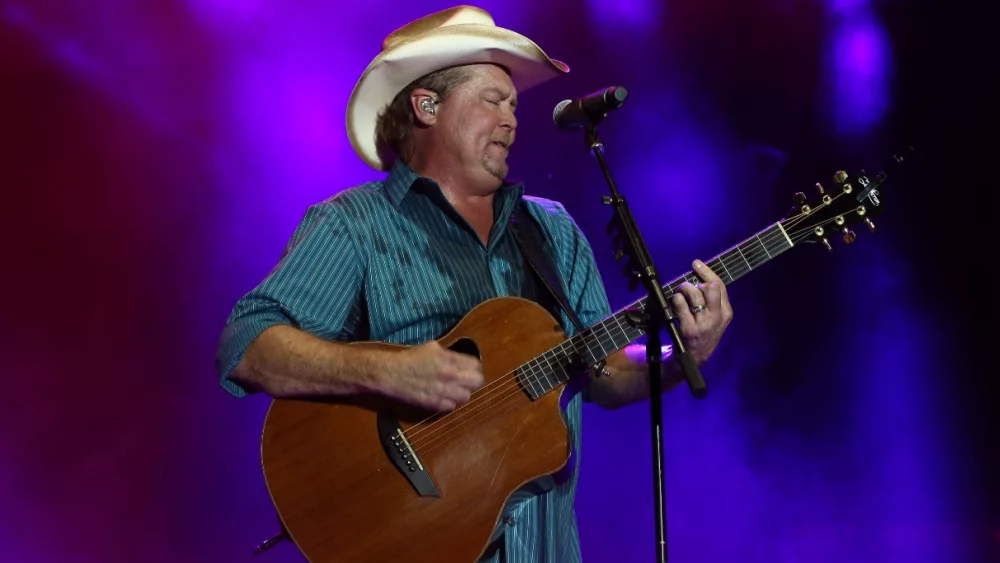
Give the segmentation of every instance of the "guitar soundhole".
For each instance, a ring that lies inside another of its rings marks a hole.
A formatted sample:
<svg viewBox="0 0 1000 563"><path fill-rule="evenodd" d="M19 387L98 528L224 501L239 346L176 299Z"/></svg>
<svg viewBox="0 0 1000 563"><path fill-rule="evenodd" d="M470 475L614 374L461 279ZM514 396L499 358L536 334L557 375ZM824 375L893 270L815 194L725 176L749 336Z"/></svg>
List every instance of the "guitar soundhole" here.
<svg viewBox="0 0 1000 563"><path fill-rule="evenodd" d="M453 351L473 356L480 360L482 360L478 346L474 341L468 338L461 338L448 348Z"/></svg>

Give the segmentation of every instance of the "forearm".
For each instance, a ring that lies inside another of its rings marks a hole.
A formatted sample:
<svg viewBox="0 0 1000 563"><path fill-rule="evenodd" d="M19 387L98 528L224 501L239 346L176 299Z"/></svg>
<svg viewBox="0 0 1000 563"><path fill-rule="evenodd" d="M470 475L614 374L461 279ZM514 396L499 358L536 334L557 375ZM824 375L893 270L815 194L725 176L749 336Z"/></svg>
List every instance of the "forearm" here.
<svg viewBox="0 0 1000 563"><path fill-rule="evenodd" d="M591 401L606 409L616 409L649 398L649 367L646 361L646 350L644 345L631 345L607 358L607 368L611 375L591 375L589 395ZM683 375L669 351L663 354L660 372L662 392L667 392L683 381Z"/></svg>
<svg viewBox="0 0 1000 563"><path fill-rule="evenodd" d="M344 396L374 391L379 387L378 376L384 371L376 367L382 363L384 352L324 340L287 325L277 325L267 329L250 345L230 377L235 382L258 390L273 397L282 398L324 396Z"/></svg>

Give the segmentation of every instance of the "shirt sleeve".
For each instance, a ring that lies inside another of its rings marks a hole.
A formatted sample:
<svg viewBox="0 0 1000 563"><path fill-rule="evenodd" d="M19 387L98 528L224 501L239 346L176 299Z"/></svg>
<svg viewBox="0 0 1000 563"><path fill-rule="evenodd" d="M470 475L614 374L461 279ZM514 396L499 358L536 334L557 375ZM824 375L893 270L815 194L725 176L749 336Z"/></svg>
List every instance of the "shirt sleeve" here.
<svg viewBox="0 0 1000 563"><path fill-rule="evenodd" d="M352 312L357 310L363 279L363 259L336 203L326 202L309 208L294 232L277 264L262 282L237 301L223 329L217 351L215 363L222 387L236 397L242 397L254 391L231 380L229 376L242 359L249 345L267 329L276 325L289 325L303 330L318 337L333 340L353 340L357 323Z"/></svg>
<svg viewBox="0 0 1000 563"><path fill-rule="evenodd" d="M563 217L560 240L560 258L562 275L566 276L567 296L582 324L587 328L611 315L611 310L605 287L596 263L591 245L583 232L561 204L556 204L556 210Z"/></svg>

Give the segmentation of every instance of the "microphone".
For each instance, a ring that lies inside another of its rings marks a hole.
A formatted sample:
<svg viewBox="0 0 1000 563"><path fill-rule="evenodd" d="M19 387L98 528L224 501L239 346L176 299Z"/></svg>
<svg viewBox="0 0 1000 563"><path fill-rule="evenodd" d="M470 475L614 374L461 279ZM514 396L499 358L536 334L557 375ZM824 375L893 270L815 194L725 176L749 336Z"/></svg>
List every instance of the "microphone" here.
<svg viewBox="0 0 1000 563"><path fill-rule="evenodd" d="M556 126L562 129L570 129L583 126L588 122L596 123L603 119L608 112L623 106L629 92L622 86L613 86L580 98L563 100L555 108L553 112L553 120Z"/></svg>

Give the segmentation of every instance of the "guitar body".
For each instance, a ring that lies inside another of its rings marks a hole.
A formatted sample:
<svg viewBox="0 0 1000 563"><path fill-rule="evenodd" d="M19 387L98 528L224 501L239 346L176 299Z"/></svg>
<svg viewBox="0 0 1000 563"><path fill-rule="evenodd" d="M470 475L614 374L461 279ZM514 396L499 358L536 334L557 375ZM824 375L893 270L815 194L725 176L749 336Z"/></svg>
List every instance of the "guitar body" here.
<svg viewBox="0 0 1000 563"><path fill-rule="evenodd" d="M505 297L488 300L475 308L439 342L445 347L479 354L487 384L465 407L414 427L428 416L376 397L332 401L274 400L267 413L262 436L262 467L269 493L289 537L308 560L317 563L350 563L404 561L408 563L473 562L479 559L488 545L506 500L523 485L560 470L568 462L571 446L559 403L566 384L534 400L512 375L517 368L565 340L566 334L549 312L529 300ZM397 422L413 452L432 484L421 493L410 479L425 473L400 469L384 448L386 432ZM380 343L354 343L400 352L406 347Z"/></svg>
<svg viewBox="0 0 1000 563"><path fill-rule="evenodd" d="M541 370L515 373L521 365L546 366L572 359L566 354L556 357L545 352L568 343L560 325L546 310L531 301L510 297L489 300L476 307L439 341L445 347L480 356L487 384L468 405L424 423L427 415L377 397L360 397L335 401L274 400L267 414L262 436L262 464L268 490L287 534L309 561L320 563L405 562L409 563L476 562L485 551L506 502L520 487L565 468L570 454L569 437L560 406L566 385L557 378L543 386L531 376ZM706 264L728 285L801 242L821 242L830 250L828 235L842 232L848 245L856 236L847 227L862 223L874 232L872 218L884 209L886 170L872 176L834 173L834 186L811 200L801 193L788 216L715 257ZM644 306L640 300L573 337L566 350L588 352L578 357L602 358L642 335L632 324L630 310ZM686 281L697 284L699 277L690 270L662 288L669 298ZM401 352L405 347L371 342L354 344ZM894 165L902 163L905 157L893 156Z"/></svg>

